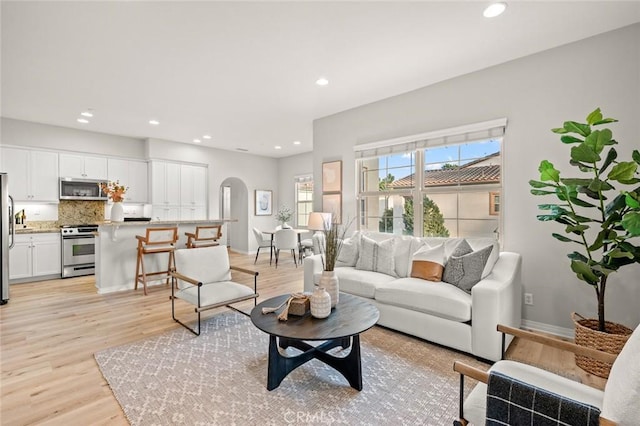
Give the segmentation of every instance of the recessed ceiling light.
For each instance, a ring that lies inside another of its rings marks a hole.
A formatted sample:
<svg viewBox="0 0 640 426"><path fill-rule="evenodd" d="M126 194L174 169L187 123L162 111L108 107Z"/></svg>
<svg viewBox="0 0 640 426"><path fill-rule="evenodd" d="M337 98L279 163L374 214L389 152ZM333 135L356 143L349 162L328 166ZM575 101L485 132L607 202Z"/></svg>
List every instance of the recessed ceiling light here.
<svg viewBox="0 0 640 426"><path fill-rule="evenodd" d="M282 148L282 147L278 145L277 144L274 148L277 150L283 149Z"/></svg>
<svg viewBox="0 0 640 426"><path fill-rule="evenodd" d="M89 111L82 112L81 115L85 117L93 117L93 113L88 110Z"/></svg>
<svg viewBox="0 0 640 426"><path fill-rule="evenodd" d="M209 135L205 135L204 134L203 139L211 139L211 136Z"/></svg>
<svg viewBox="0 0 640 426"><path fill-rule="evenodd" d="M300 145L301 143L301 141L294 141L293 144L296 145Z"/></svg>
<svg viewBox="0 0 640 426"><path fill-rule="evenodd" d="M193 139L193 142L196 143L201 143L201 140L199 139Z"/></svg>
<svg viewBox="0 0 640 426"><path fill-rule="evenodd" d="M86 119L82 118L78 118L77 121L77 122L85 124L87 124L90 122Z"/></svg>
<svg viewBox="0 0 640 426"><path fill-rule="evenodd" d="M149 124L154 125L158 125L160 124L159 121L155 120L149 120Z"/></svg>
<svg viewBox="0 0 640 426"><path fill-rule="evenodd" d="M505 10L507 6L507 4L502 2L498 2L490 5L484 10L483 15L484 17L491 18L496 17L502 14Z"/></svg>
<svg viewBox="0 0 640 426"><path fill-rule="evenodd" d="M326 78L322 77L316 81L316 84L320 86L324 86L328 85L329 81Z"/></svg>

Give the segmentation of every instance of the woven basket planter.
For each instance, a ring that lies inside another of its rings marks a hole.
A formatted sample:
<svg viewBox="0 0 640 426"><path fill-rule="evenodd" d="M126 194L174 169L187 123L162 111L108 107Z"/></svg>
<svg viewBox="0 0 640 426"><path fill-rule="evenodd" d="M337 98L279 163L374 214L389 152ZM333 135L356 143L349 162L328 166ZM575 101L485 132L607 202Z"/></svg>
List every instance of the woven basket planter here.
<svg viewBox="0 0 640 426"><path fill-rule="evenodd" d="M575 326L575 343L579 345L618 355L633 331L623 325L607 321L605 321L605 326L606 332L598 331L598 320L585 318L573 312L572 316ZM599 377L608 378L612 364L596 360L580 355L575 356L576 365L586 371Z"/></svg>

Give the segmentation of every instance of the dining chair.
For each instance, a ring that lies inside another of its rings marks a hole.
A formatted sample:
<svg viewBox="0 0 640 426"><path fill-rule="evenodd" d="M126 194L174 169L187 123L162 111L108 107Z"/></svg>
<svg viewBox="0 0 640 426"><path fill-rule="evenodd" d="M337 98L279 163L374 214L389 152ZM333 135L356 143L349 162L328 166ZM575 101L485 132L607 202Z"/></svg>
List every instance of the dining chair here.
<svg viewBox="0 0 640 426"><path fill-rule="evenodd" d="M263 233L258 229L254 227L253 230L254 235L258 244L256 255L254 262L254 264L257 262L258 256L261 248L270 248L270 264L271 266L273 255L273 247L271 237L265 238Z"/></svg>
<svg viewBox="0 0 640 426"><path fill-rule="evenodd" d="M291 251L295 265L297 269L297 257L295 252L298 248L298 240L296 231L292 229L282 229L275 232L274 237L274 245L276 261L276 267L277 269L279 258L279 254L280 250L291 250Z"/></svg>

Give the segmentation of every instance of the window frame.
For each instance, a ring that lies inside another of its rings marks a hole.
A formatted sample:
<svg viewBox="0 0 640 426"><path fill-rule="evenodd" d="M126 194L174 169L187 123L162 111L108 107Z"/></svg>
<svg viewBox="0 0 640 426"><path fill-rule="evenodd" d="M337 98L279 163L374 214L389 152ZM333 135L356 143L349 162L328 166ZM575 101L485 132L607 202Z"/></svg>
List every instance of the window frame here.
<svg viewBox="0 0 640 426"><path fill-rule="evenodd" d="M314 190L314 180L312 174L296 176L294 180L294 215L295 219L294 223L296 228L306 228L308 225L308 221L310 213L313 212ZM300 196L301 191L300 188L303 185L308 185L311 185L310 190L304 191L310 195L310 199L301 201ZM310 206L308 212L300 213L300 205L303 204ZM306 222L304 225L299 222L300 215L306 216Z"/></svg>

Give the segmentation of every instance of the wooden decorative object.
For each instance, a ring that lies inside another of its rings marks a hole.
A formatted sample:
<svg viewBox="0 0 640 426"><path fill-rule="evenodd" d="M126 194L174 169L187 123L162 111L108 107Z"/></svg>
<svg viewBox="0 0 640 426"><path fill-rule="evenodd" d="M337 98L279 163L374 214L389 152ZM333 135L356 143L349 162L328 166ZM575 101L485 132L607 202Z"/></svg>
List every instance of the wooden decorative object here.
<svg viewBox="0 0 640 426"><path fill-rule="evenodd" d="M303 316L310 312L310 300L308 297L301 299L293 299L290 304L289 309L289 315L299 316Z"/></svg>

